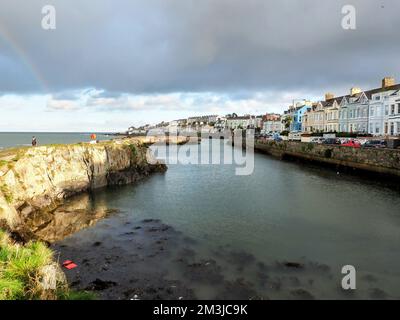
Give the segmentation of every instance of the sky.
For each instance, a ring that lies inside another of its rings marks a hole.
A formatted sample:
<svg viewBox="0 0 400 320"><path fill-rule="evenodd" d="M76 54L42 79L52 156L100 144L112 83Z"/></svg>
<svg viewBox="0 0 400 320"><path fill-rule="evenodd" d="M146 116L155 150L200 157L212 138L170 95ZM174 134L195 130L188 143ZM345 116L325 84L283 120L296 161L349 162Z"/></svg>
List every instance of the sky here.
<svg viewBox="0 0 400 320"><path fill-rule="evenodd" d="M344 95L354 86L369 89L379 87L381 79L386 76L393 76L400 79L400 18L400 1L394 0L188 0L0 0L0 131L123 131L130 127L206 114L263 114L267 112L282 112L295 99L322 100L325 92ZM56 29L46 30L42 28L42 8L46 5L53 5L56 11ZM356 30L342 29L343 5L353 5L356 10Z"/></svg>

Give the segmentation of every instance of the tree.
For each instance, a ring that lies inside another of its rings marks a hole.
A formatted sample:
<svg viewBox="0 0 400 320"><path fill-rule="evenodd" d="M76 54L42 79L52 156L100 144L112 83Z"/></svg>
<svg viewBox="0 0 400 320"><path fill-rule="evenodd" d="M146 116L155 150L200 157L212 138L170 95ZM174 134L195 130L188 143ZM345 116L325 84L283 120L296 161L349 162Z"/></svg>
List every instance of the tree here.
<svg viewBox="0 0 400 320"><path fill-rule="evenodd" d="M281 122L285 124L285 129L289 129L291 124L293 120L294 119L290 116L286 117L286 118L282 120L283 121Z"/></svg>

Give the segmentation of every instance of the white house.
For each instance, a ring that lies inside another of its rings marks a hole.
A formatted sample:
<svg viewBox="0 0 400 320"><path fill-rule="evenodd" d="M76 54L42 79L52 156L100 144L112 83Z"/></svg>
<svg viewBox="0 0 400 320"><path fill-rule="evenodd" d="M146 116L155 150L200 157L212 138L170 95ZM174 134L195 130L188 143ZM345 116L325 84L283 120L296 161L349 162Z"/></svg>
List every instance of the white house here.
<svg viewBox="0 0 400 320"><path fill-rule="evenodd" d="M378 88L366 91L363 91L358 88L352 88L350 94L341 98L339 117L339 131L346 132L350 132L369 133L375 135L385 135L394 133L396 124L391 132L389 120L393 105L396 105L396 92L400 89L400 85L395 85L395 78L387 77L382 80L382 86Z"/></svg>
<svg viewBox="0 0 400 320"><path fill-rule="evenodd" d="M231 129L246 129L251 123L251 117L249 116L235 116L233 117L227 117L226 122L226 128Z"/></svg>
<svg viewBox="0 0 400 320"><path fill-rule="evenodd" d="M284 130L284 126L282 122L281 116L278 114L266 114L263 118L263 131L266 133L279 133L283 131Z"/></svg>
<svg viewBox="0 0 400 320"><path fill-rule="evenodd" d="M389 110L388 121L388 134L393 136L394 135L400 135L400 87L399 90L394 91L389 97L387 100L387 105Z"/></svg>

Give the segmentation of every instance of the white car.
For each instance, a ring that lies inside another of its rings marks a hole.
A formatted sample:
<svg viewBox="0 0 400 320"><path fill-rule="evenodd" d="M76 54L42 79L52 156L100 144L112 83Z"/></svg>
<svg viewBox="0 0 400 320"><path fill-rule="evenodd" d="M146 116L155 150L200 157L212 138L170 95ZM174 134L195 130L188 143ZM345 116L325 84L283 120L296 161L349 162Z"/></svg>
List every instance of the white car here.
<svg viewBox="0 0 400 320"><path fill-rule="evenodd" d="M311 139L311 143L321 144L323 143L325 139L322 137L315 137Z"/></svg>

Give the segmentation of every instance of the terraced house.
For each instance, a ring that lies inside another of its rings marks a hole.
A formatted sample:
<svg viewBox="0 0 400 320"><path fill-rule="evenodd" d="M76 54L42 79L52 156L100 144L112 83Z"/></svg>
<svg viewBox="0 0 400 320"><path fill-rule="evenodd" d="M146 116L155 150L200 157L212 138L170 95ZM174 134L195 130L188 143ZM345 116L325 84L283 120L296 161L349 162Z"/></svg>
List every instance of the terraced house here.
<svg viewBox="0 0 400 320"><path fill-rule="evenodd" d="M289 130L292 132L302 132L303 130L303 120L304 122L303 116L312 109L312 102L307 100L300 100L289 107L288 111L285 112L284 117L285 118L290 118L290 125Z"/></svg>
<svg viewBox="0 0 400 320"><path fill-rule="evenodd" d="M388 119L386 123L385 121L385 129L387 129L389 135L400 135L400 86L398 89L393 91L390 95L386 97L386 106L388 110Z"/></svg>
<svg viewBox="0 0 400 320"><path fill-rule="evenodd" d="M382 89L376 89L371 92L370 106L369 119L369 133L376 135L396 135L396 102L399 98L400 85L396 85L394 78L384 78L382 81ZM390 122L390 118L395 119Z"/></svg>
<svg viewBox="0 0 400 320"><path fill-rule="evenodd" d="M369 133L377 136L384 135L400 135L400 84L395 84L395 79L391 77L387 77L382 80L381 87L367 91L363 91L358 87L351 88L349 95L336 97L331 93L325 94L325 101L321 101L313 105L311 109L303 115L303 132L316 132L320 131L329 132L340 132Z"/></svg>
<svg viewBox="0 0 400 320"><path fill-rule="evenodd" d="M283 131L284 130L284 126L282 122L281 117L279 114L267 114L263 116L263 129L265 133L279 133Z"/></svg>
<svg viewBox="0 0 400 320"><path fill-rule="evenodd" d="M324 112L325 101L321 102L318 102L313 104L309 111L304 114L303 117L303 132L320 132L324 131L325 125L325 110Z"/></svg>
<svg viewBox="0 0 400 320"><path fill-rule="evenodd" d="M326 99L324 107L324 113L325 123L324 128L325 132L338 132L339 130L339 114L340 104L337 99L330 99ZM326 98L329 97L330 98L330 94L326 94Z"/></svg>

